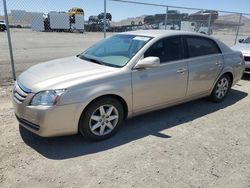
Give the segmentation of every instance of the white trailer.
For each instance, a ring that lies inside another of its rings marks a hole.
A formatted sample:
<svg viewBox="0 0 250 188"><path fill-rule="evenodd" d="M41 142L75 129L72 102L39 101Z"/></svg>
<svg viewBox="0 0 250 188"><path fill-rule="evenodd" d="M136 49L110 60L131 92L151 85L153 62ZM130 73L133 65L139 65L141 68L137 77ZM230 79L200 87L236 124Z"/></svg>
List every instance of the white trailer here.
<svg viewBox="0 0 250 188"><path fill-rule="evenodd" d="M70 24L69 15L68 15L65 13L50 12L48 15L49 17L50 27L53 31L54 29L57 30L70 30Z"/></svg>
<svg viewBox="0 0 250 188"><path fill-rule="evenodd" d="M40 31L45 31L44 24L44 14L42 13L32 13L32 21L31 26L33 31L38 31L42 32Z"/></svg>
<svg viewBox="0 0 250 188"><path fill-rule="evenodd" d="M181 30L195 32L197 31L197 24L195 22L185 21L181 21Z"/></svg>
<svg viewBox="0 0 250 188"><path fill-rule="evenodd" d="M85 21L84 19L84 15L75 15L75 23L72 23L71 27L72 31L75 31L84 32L84 25Z"/></svg>
<svg viewBox="0 0 250 188"><path fill-rule="evenodd" d="M212 34L212 30L210 29L209 31L209 28L204 26L198 26L196 22L186 21L181 21L181 30L188 31L196 32L209 35Z"/></svg>
<svg viewBox="0 0 250 188"><path fill-rule="evenodd" d="M159 22L159 29L163 30L167 29L168 30L179 30L180 29L178 25L176 24L167 24L165 28L165 23L161 22L160 24Z"/></svg>

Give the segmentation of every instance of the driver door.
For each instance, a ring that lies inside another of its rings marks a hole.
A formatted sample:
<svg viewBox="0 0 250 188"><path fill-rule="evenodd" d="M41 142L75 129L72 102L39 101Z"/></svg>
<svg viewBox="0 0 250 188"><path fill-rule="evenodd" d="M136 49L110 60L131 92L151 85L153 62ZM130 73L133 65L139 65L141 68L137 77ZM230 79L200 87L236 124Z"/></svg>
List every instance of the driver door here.
<svg viewBox="0 0 250 188"><path fill-rule="evenodd" d="M188 72L187 59L183 58L185 57L182 37L177 37L170 37L162 39L158 41L149 48L144 54L144 58L150 56L155 56L160 58L160 66L155 68L141 69L134 69L132 72L132 78L133 100L133 108L134 112L142 111L159 106L165 105L182 99L186 96Z"/></svg>

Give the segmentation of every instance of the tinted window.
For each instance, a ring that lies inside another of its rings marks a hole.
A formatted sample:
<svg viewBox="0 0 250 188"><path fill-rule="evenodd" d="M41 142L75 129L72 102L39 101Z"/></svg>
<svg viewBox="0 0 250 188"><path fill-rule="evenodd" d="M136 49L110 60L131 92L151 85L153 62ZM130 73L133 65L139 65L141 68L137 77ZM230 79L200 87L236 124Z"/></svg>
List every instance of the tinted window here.
<svg viewBox="0 0 250 188"><path fill-rule="evenodd" d="M218 47L212 40L200 37L188 37L187 39L187 43L189 55L189 57L194 57L206 55L215 54L220 53L220 51Z"/></svg>
<svg viewBox="0 0 250 188"><path fill-rule="evenodd" d="M160 58L160 62L163 63L171 61L179 60L183 58L183 50L182 41L181 37L169 37L171 38L166 38L159 41L154 44L145 52L144 57L155 56Z"/></svg>

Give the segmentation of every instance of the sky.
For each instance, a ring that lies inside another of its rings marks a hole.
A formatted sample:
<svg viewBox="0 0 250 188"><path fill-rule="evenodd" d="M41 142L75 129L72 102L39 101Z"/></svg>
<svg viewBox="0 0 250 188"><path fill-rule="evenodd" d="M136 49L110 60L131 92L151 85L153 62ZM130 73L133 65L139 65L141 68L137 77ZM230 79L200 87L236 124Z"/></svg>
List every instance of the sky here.
<svg viewBox="0 0 250 188"><path fill-rule="evenodd" d="M6 0L7 4L8 10L21 10L41 12L58 11L67 11L72 7L80 7L84 9L87 18L91 15L97 15L102 12L104 5L103 0ZM132 0L130 1L141 2L159 4L165 5L197 8L206 9L212 9L237 12L242 12L250 14L250 0ZM165 13L166 9L163 7L157 7L141 5L136 5L125 3L116 2L107 0L107 12L110 12L113 16L113 20L117 21L129 17L134 17L142 15ZM0 1L0 14L3 15L3 8L2 1ZM186 13L196 12L194 11L179 9L182 12L188 12Z"/></svg>

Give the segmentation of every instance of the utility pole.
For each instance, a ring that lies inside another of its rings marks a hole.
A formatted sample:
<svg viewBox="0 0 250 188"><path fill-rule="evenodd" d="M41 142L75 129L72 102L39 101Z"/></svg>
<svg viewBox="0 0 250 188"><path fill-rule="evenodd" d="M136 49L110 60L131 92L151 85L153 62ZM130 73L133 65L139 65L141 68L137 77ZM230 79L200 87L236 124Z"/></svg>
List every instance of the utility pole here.
<svg viewBox="0 0 250 188"><path fill-rule="evenodd" d="M106 0L104 0L104 38L106 38Z"/></svg>
<svg viewBox="0 0 250 188"><path fill-rule="evenodd" d="M241 21L242 17L242 13L241 12L240 16L237 28L235 40L234 44L238 43L237 42L237 40L239 32Z"/></svg>

